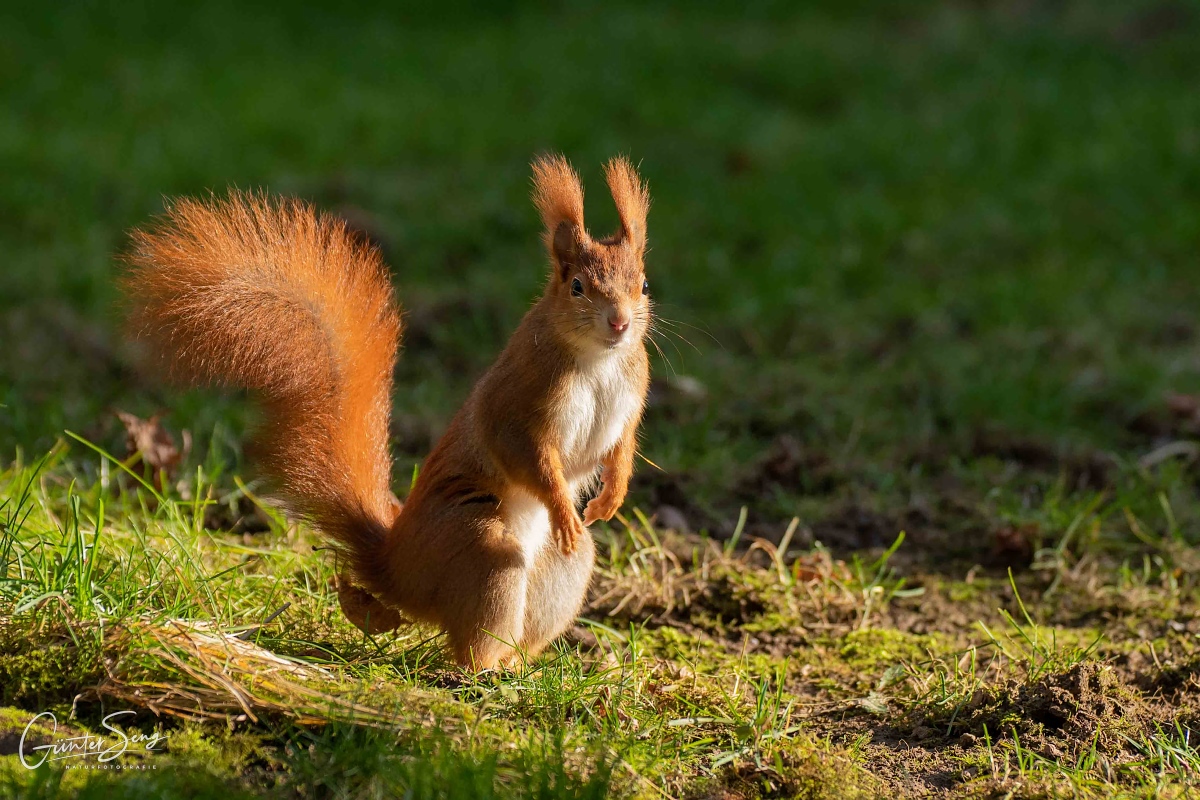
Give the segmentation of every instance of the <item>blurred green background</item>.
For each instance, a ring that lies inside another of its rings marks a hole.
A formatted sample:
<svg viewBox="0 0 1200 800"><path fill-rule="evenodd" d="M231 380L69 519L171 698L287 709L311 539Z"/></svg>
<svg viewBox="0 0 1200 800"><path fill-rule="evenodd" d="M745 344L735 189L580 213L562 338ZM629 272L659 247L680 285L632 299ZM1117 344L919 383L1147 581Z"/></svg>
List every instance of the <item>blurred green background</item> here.
<svg viewBox="0 0 1200 800"><path fill-rule="evenodd" d="M697 527L727 527L743 503L766 532L796 512L817 520L850 511L908 514L924 491L946 499L945 475L980 499L997 486L1013 489L1000 504L1019 515L1024 496L994 461L1012 461L1072 490L1087 486L1090 468L1121 470L1160 443L1189 434L1187 409L1164 407L1164 395L1200 392L1200 270L1200 6L1189 2L896 2L455 5L405 12L393 4L45 4L0 13L0 459L46 450L68 427L119 449L112 409L167 410L169 426L194 432L197 458L237 459L246 406L242 398L168 392L136 369L136 355L122 345L113 279L127 231L162 210L163 197L253 186L304 197L348 218L382 245L410 323L397 379L395 437L398 477L419 461L538 291L547 271L529 198L529 159L547 149L566 153L589 186L588 226L605 233L616 223L599 168L614 153L638 161L653 193L648 270L661 315L678 323L665 339L642 449L665 473L643 466L634 496L648 509L671 504ZM1195 474L1182 470L1169 485L1183 526L1196 519ZM885 538L851 521L848 545L875 546ZM960 525L929 511L934 528Z"/></svg>

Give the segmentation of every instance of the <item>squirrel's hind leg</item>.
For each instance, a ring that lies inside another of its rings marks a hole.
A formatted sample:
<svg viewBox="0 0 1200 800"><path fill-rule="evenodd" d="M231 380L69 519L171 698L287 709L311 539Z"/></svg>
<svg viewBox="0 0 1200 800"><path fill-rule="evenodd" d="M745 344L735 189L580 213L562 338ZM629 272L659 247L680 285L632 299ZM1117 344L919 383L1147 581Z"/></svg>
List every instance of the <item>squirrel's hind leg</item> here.
<svg viewBox="0 0 1200 800"><path fill-rule="evenodd" d="M548 542L537 554L535 563L529 575L525 611L524 633L520 648L530 657L537 655L552 641L570 627L577 617L585 599L591 576L595 557L594 543L590 532L586 531L578 542L577 549L569 556L563 555L555 544Z"/></svg>
<svg viewBox="0 0 1200 800"><path fill-rule="evenodd" d="M368 635L375 635L391 631L408 622L396 609L386 605L365 590L353 584L347 575L343 575L336 580L339 604L343 613L351 623Z"/></svg>
<svg viewBox="0 0 1200 800"><path fill-rule="evenodd" d="M523 639L528 571L528 564L519 544L511 537L503 535L503 524L498 520L489 520L478 542L462 550L449 563L445 573L445 586L438 589L445 605L441 610L454 660L460 665L478 670L511 664L518 655L517 648Z"/></svg>

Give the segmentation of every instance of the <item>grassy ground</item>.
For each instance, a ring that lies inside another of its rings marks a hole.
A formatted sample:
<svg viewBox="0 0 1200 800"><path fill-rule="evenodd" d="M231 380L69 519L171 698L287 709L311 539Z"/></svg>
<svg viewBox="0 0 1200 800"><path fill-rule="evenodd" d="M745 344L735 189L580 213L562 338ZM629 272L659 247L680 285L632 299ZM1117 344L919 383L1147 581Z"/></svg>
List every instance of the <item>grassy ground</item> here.
<svg viewBox="0 0 1200 800"><path fill-rule="evenodd" d="M1029 2L822 3L749 7L548 5L540 10L395 17L387 6L310 7L284 22L252 4L77 6L0 14L0 501L0 793L24 796L580 797L1185 796L1200 789L1200 321L1200 94L1200 5L1158 2ZM396 485L401 488L539 287L545 267L527 194L529 157L549 147L568 153L590 187L592 228L612 228L598 164L620 150L640 161L654 193L649 274L660 310L679 333L664 339L642 450L662 471L643 464L620 522L596 528L602 557L585 617L555 651L515 674L468 677L448 667L430 630L366 640L341 618L328 585L335 568L316 540L263 505L239 450L248 417L244 398L165 392L120 342L112 276L125 231L161 210L161 197L235 185L298 194L349 218L385 248L409 319L395 408ZM122 758L141 770L26 770L12 753L32 713L51 709L63 732L101 732L105 713L133 709L126 730L165 735L162 752ZM191 448L170 480L160 481L127 453L116 408L164 420Z"/></svg>

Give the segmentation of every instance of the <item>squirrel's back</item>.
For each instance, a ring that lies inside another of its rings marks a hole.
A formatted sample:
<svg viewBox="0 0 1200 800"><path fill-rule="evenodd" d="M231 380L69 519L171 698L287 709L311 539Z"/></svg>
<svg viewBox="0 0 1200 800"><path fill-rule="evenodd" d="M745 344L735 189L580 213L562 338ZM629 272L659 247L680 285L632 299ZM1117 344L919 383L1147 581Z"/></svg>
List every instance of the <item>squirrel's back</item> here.
<svg viewBox="0 0 1200 800"><path fill-rule="evenodd" d="M251 389L263 405L264 419L254 443L255 454L285 500L348 550L359 566L371 561L395 513L387 442L392 373L401 326L388 273L377 250L346 230L344 222L318 213L303 202L235 192L223 199L174 201L156 227L135 232L125 284L133 333L149 344L172 378L193 385L213 384Z"/></svg>

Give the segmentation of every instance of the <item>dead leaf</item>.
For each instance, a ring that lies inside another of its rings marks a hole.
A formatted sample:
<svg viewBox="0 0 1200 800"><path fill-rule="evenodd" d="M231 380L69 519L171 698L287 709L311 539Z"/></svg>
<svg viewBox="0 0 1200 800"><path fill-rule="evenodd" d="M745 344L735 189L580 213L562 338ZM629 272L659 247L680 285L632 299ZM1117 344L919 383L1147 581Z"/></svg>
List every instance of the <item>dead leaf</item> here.
<svg viewBox="0 0 1200 800"><path fill-rule="evenodd" d="M160 423L160 415L154 415L148 420L142 419L131 413L117 410L116 414L126 429L127 437L127 453L131 456L139 452L144 463L149 466L156 472L162 471L170 475L180 463L183 457L190 448L190 435L184 431L184 450L182 454L170 434Z"/></svg>

